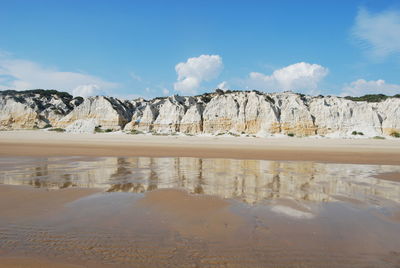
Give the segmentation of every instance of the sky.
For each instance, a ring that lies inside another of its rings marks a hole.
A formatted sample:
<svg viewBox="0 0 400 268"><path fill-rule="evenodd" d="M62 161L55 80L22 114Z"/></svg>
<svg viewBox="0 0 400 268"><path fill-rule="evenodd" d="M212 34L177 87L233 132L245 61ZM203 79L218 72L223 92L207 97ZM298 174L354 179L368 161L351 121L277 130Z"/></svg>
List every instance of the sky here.
<svg viewBox="0 0 400 268"><path fill-rule="evenodd" d="M291 91L314 95L359 95L380 93L391 95L400 94L400 0L339 0L311 1L279 0L274 1L238 0L157 1L153 0L103 0L0 0L0 90L52 89L70 92L75 96L107 95L129 99L140 97L149 98L176 94L183 95L193 95L213 91L217 88L236 90L257 90L267 92Z"/></svg>

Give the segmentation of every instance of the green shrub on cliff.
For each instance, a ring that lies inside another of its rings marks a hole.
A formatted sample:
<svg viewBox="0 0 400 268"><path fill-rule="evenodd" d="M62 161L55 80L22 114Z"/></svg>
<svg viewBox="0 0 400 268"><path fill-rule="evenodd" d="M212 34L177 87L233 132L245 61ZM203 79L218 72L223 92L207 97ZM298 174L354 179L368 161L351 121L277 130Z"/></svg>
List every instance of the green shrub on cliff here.
<svg viewBox="0 0 400 268"><path fill-rule="evenodd" d="M392 131L390 135L391 136L396 138L400 138L400 133L396 131Z"/></svg>
<svg viewBox="0 0 400 268"><path fill-rule="evenodd" d="M61 128L51 128L53 129L49 129L48 131L59 132L65 132L65 129Z"/></svg>
<svg viewBox="0 0 400 268"><path fill-rule="evenodd" d="M130 134L135 135L140 134L144 134L144 132L134 129L129 132L127 133Z"/></svg>
<svg viewBox="0 0 400 268"><path fill-rule="evenodd" d="M361 132L354 131L350 134L355 135L365 135L363 134L365 133Z"/></svg>
<svg viewBox="0 0 400 268"><path fill-rule="evenodd" d="M344 98L350 100L354 101L358 101L375 102L380 102L385 100L389 98L400 98L400 94L397 94L393 96L389 96L382 94L368 94L363 96L357 97L347 96Z"/></svg>

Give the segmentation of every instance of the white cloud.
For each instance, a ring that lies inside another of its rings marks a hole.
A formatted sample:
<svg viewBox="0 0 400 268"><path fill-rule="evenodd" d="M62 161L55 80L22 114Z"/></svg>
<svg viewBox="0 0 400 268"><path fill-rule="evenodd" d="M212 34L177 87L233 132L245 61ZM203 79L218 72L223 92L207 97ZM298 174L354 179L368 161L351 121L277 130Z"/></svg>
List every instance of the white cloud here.
<svg viewBox="0 0 400 268"><path fill-rule="evenodd" d="M177 81L174 85L174 89L184 94L194 94L200 86L203 81L209 81L215 78L219 75L223 68L222 58L218 55L200 55L202 56L190 58L185 62L178 63L175 67L178 77Z"/></svg>
<svg viewBox="0 0 400 268"><path fill-rule="evenodd" d="M38 88L47 89L65 90L75 95L86 96L105 93L119 85L116 83L108 82L98 77L78 72L67 72L59 71L53 68L44 67L32 61L17 59L5 54L0 54L0 82L0 90L9 89L21 90Z"/></svg>
<svg viewBox="0 0 400 268"><path fill-rule="evenodd" d="M329 73L328 69L318 64L312 64L304 62L299 62L274 71L271 75L267 75L256 72L251 72L248 78L245 82L245 86L249 88L270 91L293 90L305 90L309 92L315 91L318 87L319 82Z"/></svg>
<svg viewBox="0 0 400 268"><path fill-rule="evenodd" d="M379 80L375 80L367 81L363 79L359 79L352 82L344 87L343 92L339 95L344 96L360 96L368 94L380 94L391 95L400 94L400 85L396 84L390 84L381 79Z"/></svg>
<svg viewBox="0 0 400 268"><path fill-rule="evenodd" d="M100 90L99 86L94 84L90 84L86 85L82 85L77 87L72 90L72 95L76 96L80 96L84 97L93 96L97 94L99 94Z"/></svg>
<svg viewBox="0 0 400 268"><path fill-rule="evenodd" d="M228 85L227 81L224 81L220 83L217 85L218 90L219 89L224 90L224 91L229 89L228 86Z"/></svg>
<svg viewBox="0 0 400 268"><path fill-rule="evenodd" d="M362 7L358 12L357 16L355 20L355 24L352 29L352 36L359 42L360 46L370 53L371 56L379 58L384 58L392 54L400 53L400 12L395 10L388 10L383 12L372 14Z"/></svg>

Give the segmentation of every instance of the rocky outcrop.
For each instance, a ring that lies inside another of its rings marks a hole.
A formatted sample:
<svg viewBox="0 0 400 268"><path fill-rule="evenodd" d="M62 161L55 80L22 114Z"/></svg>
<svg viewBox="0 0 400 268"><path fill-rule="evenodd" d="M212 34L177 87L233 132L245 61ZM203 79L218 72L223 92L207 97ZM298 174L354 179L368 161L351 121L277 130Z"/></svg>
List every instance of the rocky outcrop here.
<svg viewBox="0 0 400 268"><path fill-rule="evenodd" d="M377 109L380 116L382 133L385 135L389 135L394 132L396 132L400 133L400 99L396 98L397 99L393 98L394 99L388 99L382 102L377 104L375 109Z"/></svg>
<svg viewBox="0 0 400 268"><path fill-rule="evenodd" d="M195 134L202 133L203 131L203 119L202 115L204 110L204 104L202 103L195 103L195 104L189 107L183 117L180 123L180 132L188 134Z"/></svg>
<svg viewBox="0 0 400 268"><path fill-rule="evenodd" d="M267 96L261 95L254 92L249 92L245 107L241 113L240 112L241 116L244 112L245 121L244 124L244 132L250 134L255 134L259 133L266 134L270 133L274 134L276 133L280 133L279 115L279 111L274 104L275 102L273 99Z"/></svg>
<svg viewBox="0 0 400 268"><path fill-rule="evenodd" d="M56 123L56 126L59 127L64 128L72 124L77 120L94 120L97 126L103 129L121 130L131 119L133 107L131 103L127 101L122 101L116 98L100 96L90 97L85 99L84 102L71 112Z"/></svg>
<svg viewBox="0 0 400 268"><path fill-rule="evenodd" d="M135 110L131 119L130 123L126 125L124 129L129 131L130 130L135 130L144 131L148 132L153 130L153 124L156 119L158 115L157 102L156 104L146 103L143 106Z"/></svg>
<svg viewBox="0 0 400 268"><path fill-rule="evenodd" d="M320 96L314 97L290 92L278 93L264 93L256 91L244 91L226 92L219 91L191 97L173 96L149 100L139 99L129 101L108 97L100 96L83 99L74 98L66 93L57 93L44 91L33 93L9 92L2 92L0 96L0 127L8 129L40 128L49 125L66 129L72 132L93 132L93 126L100 129L165 133L208 134L218 135L223 134L248 134L262 136L277 134L302 136L325 135L336 137L346 137L355 132L368 137L387 135L400 131L400 98L394 97L388 97L379 102L356 101L346 98L331 96Z"/></svg>
<svg viewBox="0 0 400 268"><path fill-rule="evenodd" d="M66 132L75 133L94 133L96 129L97 123L98 122L94 119L85 119L87 120L82 119L78 119L71 124L67 126L65 130Z"/></svg>
<svg viewBox="0 0 400 268"><path fill-rule="evenodd" d="M74 98L67 93L55 91L56 90L33 90L17 92L19 91L6 90L8 91L0 91L0 129L26 129L50 127L54 125L69 113L76 107L80 105L83 100L82 98Z"/></svg>
<svg viewBox="0 0 400 268"><path fill-rule="evenodd" d="M314 121L317 132L317 134L324 135L334 133L336 133L341 136L351 135L353 131L361 132L368 136L373 136L382 135L381 126L381 113L378 112L375 104L364 102L355 102L341 98L335 97L324 97L322 98L314 98L310 104L310 112L314 115L315 121ZM399 100L397 100L397 107L400 103Z"/></svg>
<svg viewBox="0 0 400 268"><path fill-rule="evenodd" d="M309 109L309 98L304 97L304 96L292 93L288 93L286 94L272 96L275 100L277 108L280 112L279 118L279 122L275 125L279 127L280 133L285 134L294 134L300 136L307 136L316 134L316 128L313 121L313 116Z"/></svg>
<svg viewBox="0 0 400 268"><path fill-rule="evenodd" d="M239 123L239 104L232 94L228 94L226 95L218 95L211 99L211 100L205 107L203 114L203 132L208 133L215 134L228 132L232 131L236 132L237 127L240 127L235 123Z"/></svg>
<svg viewBox="0 0 400 268"><path fill-rule="evenodd" d="M178 96L173 96L165 99L159 106L158 115L153 123L153 130L157 132L167 132L165 133L180 132L180 124L185 113L187 108L184 106L185 98Z"/></svg>

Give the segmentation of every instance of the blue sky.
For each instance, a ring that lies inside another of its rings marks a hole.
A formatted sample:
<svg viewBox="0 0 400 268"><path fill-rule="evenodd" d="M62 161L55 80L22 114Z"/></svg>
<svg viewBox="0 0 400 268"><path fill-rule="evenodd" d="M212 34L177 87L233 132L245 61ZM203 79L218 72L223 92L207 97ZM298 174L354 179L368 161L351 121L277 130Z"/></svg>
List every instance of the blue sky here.
<svg viewBox="0 0 400 268"><path fill-rule="evenodd" d="M289 90L311 94L356 95L375 93L400 94L400 1L345 1L250 1L219 0L209 1L117 1L61 0L54 1L26 0L0 0L0 89L54 88L85 96L103 94L129 98L139 96L150 97L175 94L190 95L211 91L217 87L228 89L256 89L270 92Z"/></svg>

